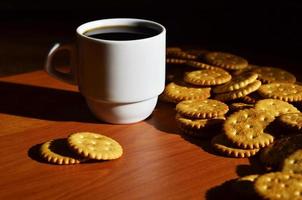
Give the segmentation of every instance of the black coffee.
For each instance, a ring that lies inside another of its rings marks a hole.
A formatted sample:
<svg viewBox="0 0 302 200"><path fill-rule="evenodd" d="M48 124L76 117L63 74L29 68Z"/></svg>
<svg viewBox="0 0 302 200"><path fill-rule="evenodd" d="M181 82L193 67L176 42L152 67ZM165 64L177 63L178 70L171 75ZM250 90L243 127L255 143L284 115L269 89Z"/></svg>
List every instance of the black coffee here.
<svg viewBox="0 0 302 200"><path fill-rule="evenodd" d="M154 36L158 34L159 32L160 31L152 28L141 26L109 26L107 27L102 27L90 30L85 32L84 35L94 38L98 39L109 40L116 40L120 41L125 40L133 40L142 39Z"/></svg>

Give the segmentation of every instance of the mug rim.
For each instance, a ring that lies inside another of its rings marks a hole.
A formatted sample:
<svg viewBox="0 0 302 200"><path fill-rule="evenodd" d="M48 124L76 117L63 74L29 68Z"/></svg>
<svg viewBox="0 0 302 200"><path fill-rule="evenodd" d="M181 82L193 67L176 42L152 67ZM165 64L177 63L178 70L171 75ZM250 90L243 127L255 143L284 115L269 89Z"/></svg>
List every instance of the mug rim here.
<svg viewBox="0 0 302 200"><path fill-rule="evenodd" d="M85 23L79 26L76 30L77 35L86 39L97 42L110 43L128 43L140 41L149 40L153 38L159 37L160 35L165 34L166 30L164 26L156 22L149 20L134 18L106 18L108 19L103 19L91 21ZM159 28L159 30L157 34L156 35L145 38L132 40L113 40L94 38L90 37L84 34L87 31L96 28L104 26L121 25L129 25L134 23L143 23L150 24ZM107 21L108 25L105 25Z"/></svg>

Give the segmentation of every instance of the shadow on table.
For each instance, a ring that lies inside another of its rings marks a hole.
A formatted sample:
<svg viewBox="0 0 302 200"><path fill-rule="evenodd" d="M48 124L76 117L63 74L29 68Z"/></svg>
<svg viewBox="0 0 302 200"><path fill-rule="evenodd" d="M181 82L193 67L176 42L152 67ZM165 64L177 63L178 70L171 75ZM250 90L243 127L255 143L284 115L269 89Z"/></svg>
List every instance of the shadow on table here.
<svg viewBox="0 0 302 200"><path fill-rule="evenodd" d="M37 144L33 146L28 150L28 152L27 153L30 158L41 163L46 163L46 161L42 159L41 155L40 154L40 148L42 144Z"/></svg>
<svg viewBox="0 0 302 200"><path fill-rule="evenodd" d="M0 113L10 114L13 115L33 118L45 120L60 121L70 121L87 122L96 123L97 120L90 112L83 97L77 92L35 86L12 83L4 82L0 82L0 92L1 96L0 105Z"/></svg>
<svg viewBox="0 0 302 200"><path fill-rule="evenodd" d="M248 159L250 164L244 165L238 165L236 168L236 173L241 177L253 174L262 174L267 172L268 170L260 163L259 158L257 155Z"/></svg>
<svg viewBox="0 0 302 200"><path fill-rule="evenodd" d="M205 138L198 138L183 134L181 132L177 126L175 119L175 105L163 102L159 102L153 114L146 122L153 126L159 130L167 133L178 134L185 140L199 147L208 153L213 154L219 156L223 156L216 151L215 152L211 146L211 138L215 135L221 133L221 127L216 127L213 129L206 130L205 134ZM233 180L228 180L221 184L209 189L206 194L206 199L209 200L225 199L227 200L242 199L242 196L239 197L232 187L236 179L231 179ZM265 170L258 160L258 156L250 158L249 159L250 164L243 165L239 165L236 167L236 171L239 177L241 177L253 174L260 174L265 172ZM244 196L244 199L254 199L254 196ZM249 183L243 183L249 187L251 186L250 182L246 181Z"/></svg>
<svg viewBox="0 0 302 200"><path fill-rule="evenodd" d="M208 153L217 155L217 151L216 153L211 146L211 138L198 138L190 136L189 136L182 134L182 138L191 143L199 147Z"/></svg>
<svg viewBox="0 0 302 200"><path fill-rule="evenodd" d="M103 162L107 162L105 161L89 160L78 155L69 149L66 138L61 138L53 140L49 146L49 150L55 154L57 154L61 156L72 158L79 160L81 160L81 163L90 164L98 162L98 163ZM55 165L58 165L58 163L52 163L55 161L47 162L46 159L48 158L43 159L41 153L41 145L43 144L36 144L29 149L27 153L30 158L40 163Z"/></svg>
<svg viewBox="0 0 302 200"><path fill-rule="evenodd" d="M220 185L214 187L208 190L206 194L206 199L209 200L217 200L221 199L228 200L234 200L238 199L238 197L237 195L229 191L233 190L232 189L232 184L233 184L235 180L233 179L225 182Z"/></svg>
<svg viewBox="0 0 302 200"><path fill-rule="evenodd" d="M159 101L152 115L146 121L146 122L156 128L156 129L166 133L179 135L185 140L200 147L200 148L209 153L213 154L215 153L210 146L210 138L198 138L182 134L176 122L175 117L176 113L175 108L175 104L168 103L160 101Z"/></svg>
<svg viewBox="0 0 302 200"><path fill-rule="evenodd" d="M259 199L254 189L252 181L246 180L240 182L236 181L238 179L232 179L226 181L220 185L214 187L209 189L206 194L206 199L208 200L225 199L245 199L250 200ZM241 177L242 177L255 174L262 174L267 172L267 171L259 161L259 160L258 156L253 157L249 158L249 163L251 164L242 165L238 165L236 168L236 172L240 178Z"/></svg>
<svg viewBox="0 0 302 200"><path fill-rule="evenodd" d="M178 129L175 119L175 115L176 113L175 108L175 104L174 104L163 102L159 100L157 105L151 116L146 120L147 123L154 127L158 130L168 133L173 134L180 134L180 132Z"/></svg>

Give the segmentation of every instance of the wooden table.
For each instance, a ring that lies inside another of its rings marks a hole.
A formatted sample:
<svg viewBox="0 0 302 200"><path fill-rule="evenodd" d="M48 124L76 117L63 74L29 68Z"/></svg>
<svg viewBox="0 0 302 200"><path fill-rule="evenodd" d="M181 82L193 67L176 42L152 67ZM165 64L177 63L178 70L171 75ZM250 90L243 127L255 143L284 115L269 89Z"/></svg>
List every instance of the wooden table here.
<svg viewBox="0 0 302 200"><path fill-rule="evenodd" d="M209 141L193 139L182 136L176 126L174 119L174 105L159 102L152 116L142 122L130 125L114 125L103 123L95 119L89 111L84 100L78 92L76 87L63 83L52 78L42 71L28 73L7 77L0 79L0 148L0 199L207 199L216 199L219 195L228 200L228 192L221 194L221 184L242 174L251 172L252 168L249 159L226 158L215 154L210 148ZM62 166L45 163L39 158L37 150L40 144L50 139L63 138L74 132L89 131L98 132L111 137L118 141L124 147L124 153L121 158L113 161L96 162L76 165Z"/></svg>

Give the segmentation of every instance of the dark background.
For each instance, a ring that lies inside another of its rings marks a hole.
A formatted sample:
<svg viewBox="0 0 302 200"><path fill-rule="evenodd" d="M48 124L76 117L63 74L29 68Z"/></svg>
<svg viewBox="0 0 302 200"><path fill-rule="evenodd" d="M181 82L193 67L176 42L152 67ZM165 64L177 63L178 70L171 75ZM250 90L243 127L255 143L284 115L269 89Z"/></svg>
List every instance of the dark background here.
<svg viewBox="0 0 302 200"><path fill-rule="evenodd" d="M42 68L47 51L55 41L72 41L76 27L82 23L97 19L117 17L130 17L154 20L164 25L167 29L167 45L191 45L212 50L228 51L245 57L253 64L270 65L287 68L291 71L295 71L302 62L300 54L302 46L302 3L290 1L275 2L265 1L248 1L236 2L228 1L224 2L218 1L199 1L185 0L181 1L147 0L115 0L97 1L93 0L81 1L65 1L61 0L43 1L28 1L6 0L0 2L0 23L1 27L0 38L0 73L8 74Z"/></svg>

